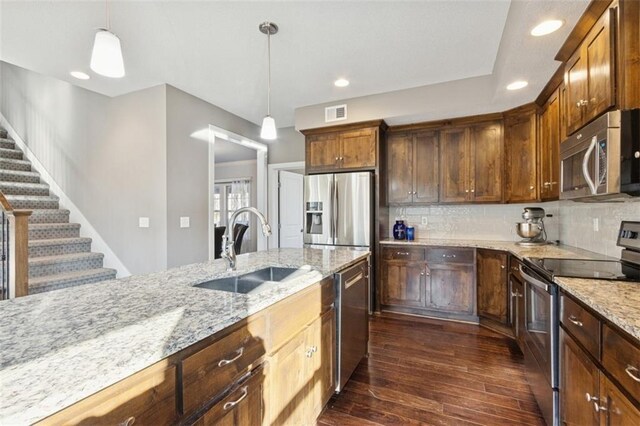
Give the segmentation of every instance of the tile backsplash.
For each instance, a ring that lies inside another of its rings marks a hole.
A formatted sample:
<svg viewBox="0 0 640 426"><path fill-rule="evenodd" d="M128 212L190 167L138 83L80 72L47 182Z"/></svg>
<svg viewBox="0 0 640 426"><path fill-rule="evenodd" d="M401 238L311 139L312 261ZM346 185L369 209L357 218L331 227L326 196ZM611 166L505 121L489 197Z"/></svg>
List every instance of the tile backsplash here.
<svg viewBox="0 0 640 426"><path fill-rule="evenodd" d="M402 219L411 226L416 227L416 238L485 239L511 241L517 241L521 239L516 232L514 223L522 221L521 215L524 207L542 207L550 217L544 219L549 240L560 240L561 243L619 258L620 249L615 246L620 220L633 220L640 221L640 200L632 202L618 203L581 203L566 201L539 203L492 205L448 205L392 207L388 210L391 227L395 222L396 217ZM598 231L594 231L594 219L598 220ZM426 218L427 224L422 226L422 218ZM392 238L391 228L388 236Z"/></svg>

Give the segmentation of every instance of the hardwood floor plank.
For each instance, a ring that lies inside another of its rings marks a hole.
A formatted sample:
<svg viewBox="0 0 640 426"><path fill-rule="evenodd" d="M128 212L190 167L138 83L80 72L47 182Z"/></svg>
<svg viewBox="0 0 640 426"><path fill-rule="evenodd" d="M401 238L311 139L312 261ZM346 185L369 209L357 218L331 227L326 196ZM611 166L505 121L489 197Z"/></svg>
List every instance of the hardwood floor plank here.
<svg viewBox="0 0 640 426"><path fill-rule="evenodd" d="M334 396L318 421L320 425L354 424L411 425L544 425L541 414L525 378L522 352L512 340L492 331L470 324L456 323L398 315L374 316L370 322L370 355L362 361L341 393Z"/></svg>

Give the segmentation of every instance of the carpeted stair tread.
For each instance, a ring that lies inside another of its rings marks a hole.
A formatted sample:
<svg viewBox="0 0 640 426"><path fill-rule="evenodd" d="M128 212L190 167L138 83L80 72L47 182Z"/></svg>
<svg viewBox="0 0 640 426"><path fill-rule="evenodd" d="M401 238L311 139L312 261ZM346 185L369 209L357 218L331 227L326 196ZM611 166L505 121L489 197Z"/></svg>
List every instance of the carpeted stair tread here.
<svg viewBox="0 0 640 426"><path fill-rule="evenodd" d="M12 170L0 169L0 181L7 182L5 181L15 182L40 183L40 177L39 173L31 171Z"/></svg>
<svg viewBox="0 0 640 426"><path fill-rule="evenodd" d="M22 160L6 158L0 158L0 169L4 170L27 171L31 171L31 162L27 160Z"/></svg>
<svg viewBox="0 0 640 426"><path fill-rule="evenodd" d="M49 196L49 185L45 183L37 183L15 182L0 182L0 190L6 195L39 196Z"/></svg>
<svg viewBox="0 0 640 426"><path fill-rule="evenodd" d="M21 150L17 149L12 149L0 148L0 158L8 158L19 159L23 159L23 153Z"/></svg>
<svg viewBox="0 0 640 426"><path fill-rule="evenodd" d="M28 247L36 247L57 245L70 244L76 244L90 242L93 240L91 238L81 237L74 237L72 238L48 239L44 239L28 240Z"/></svg>
<svg viewBox="0 0 640 426"><path fill-rule="evenodd" d="M101 253L97 253L90 252L86 253L79 253L60 255L50 256L46 256L34 258L29 258L29 264L30 268L37 266L46 265L50 265L64 263L69 263L87 260L96 259L101 259L105 256Z"/></svg>
<svg viewBox="0 0 640 426"><path fill-rule="evenodd" d="M84 270L52 275L43 276L29 279L29 290L30 294L34 294L53 290L98 282L108 280L115 279L116 273L115 269L103 268L95 268L97 269Z"/></svg>

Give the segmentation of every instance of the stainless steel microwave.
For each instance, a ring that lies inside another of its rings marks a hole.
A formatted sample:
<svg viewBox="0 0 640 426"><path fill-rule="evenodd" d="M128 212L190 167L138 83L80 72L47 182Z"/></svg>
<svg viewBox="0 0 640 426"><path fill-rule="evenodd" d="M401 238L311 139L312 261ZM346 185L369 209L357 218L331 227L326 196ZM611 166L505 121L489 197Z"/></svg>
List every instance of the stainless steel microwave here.
<svg viewBox="0 0 640 426"><path fill-rule="evenodd" d="M590 123L561 143L560 150L561 167L560 174L560 198L584 201L595 201L640 196L640 109L621 111L610 111Z"/></svg>

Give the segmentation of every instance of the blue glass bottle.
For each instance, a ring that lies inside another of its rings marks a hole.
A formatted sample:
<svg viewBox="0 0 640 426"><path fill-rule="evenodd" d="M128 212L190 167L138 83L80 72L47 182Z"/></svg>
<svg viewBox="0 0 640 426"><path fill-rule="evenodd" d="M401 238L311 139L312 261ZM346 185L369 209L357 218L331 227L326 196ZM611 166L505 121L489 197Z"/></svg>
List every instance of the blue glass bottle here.
<svg viewBox="0 0 640 426"><path fill-rule="evenodd" d="M396 220L396 222L393 228L393 235L395 240L404 240L406 237L406 227L403 220Z"/></svg>

